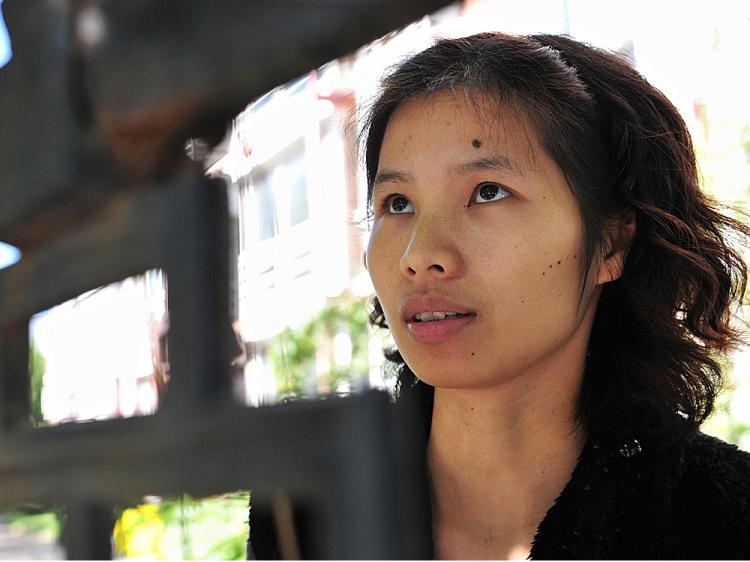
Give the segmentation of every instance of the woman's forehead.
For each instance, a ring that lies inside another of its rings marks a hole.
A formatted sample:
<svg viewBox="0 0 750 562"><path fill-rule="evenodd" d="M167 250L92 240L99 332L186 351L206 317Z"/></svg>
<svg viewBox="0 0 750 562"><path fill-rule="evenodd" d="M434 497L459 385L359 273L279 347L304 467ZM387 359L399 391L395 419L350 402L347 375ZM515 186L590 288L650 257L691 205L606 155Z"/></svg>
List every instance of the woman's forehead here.
<svg viewBox="0 0 750 562"><path fill-rule="evenodd" d="M481 93L459 90L455 91L443 91L410 98L400 104L392 114L385 132L380 156L393 157L419 147L419 143L428 144L424 148L428 150L433 148L458 150L462 153L480 155L490 153L509 159L517 169L536 169L548 163L535 129L519 108Z"/></svg>

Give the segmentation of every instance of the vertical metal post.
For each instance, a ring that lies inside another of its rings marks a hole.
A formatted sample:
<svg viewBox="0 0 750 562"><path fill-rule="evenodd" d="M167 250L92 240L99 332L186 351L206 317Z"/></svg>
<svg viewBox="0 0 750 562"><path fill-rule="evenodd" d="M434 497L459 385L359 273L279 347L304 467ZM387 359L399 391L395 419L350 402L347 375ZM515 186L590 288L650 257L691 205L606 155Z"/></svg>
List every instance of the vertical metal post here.
<svg viewBox="0 0 750 562"><path fill-rule="evenodd" d="M107 560L112 559L113 552L112 545L112 536L114 525L114 511L111 506L98 503L81 502L67 504L62 536L62 540L68 560Z"/></svg>

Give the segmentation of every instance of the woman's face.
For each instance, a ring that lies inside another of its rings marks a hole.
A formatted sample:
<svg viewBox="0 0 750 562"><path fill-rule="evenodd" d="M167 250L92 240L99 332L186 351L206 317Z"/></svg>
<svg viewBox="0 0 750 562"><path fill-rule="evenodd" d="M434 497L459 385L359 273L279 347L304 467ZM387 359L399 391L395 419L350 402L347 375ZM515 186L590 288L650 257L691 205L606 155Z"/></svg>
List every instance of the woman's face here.
<svg viewBox="0 0 750 562"><path fill-rule="evenodd" d="M495 112L491 128L464 94L439 93L428 98L415 98L401 104L391 117L383 139L373 197L374 219L366 263L393 337L407 364L421 380L440 388L480 388L496 386L531 371L552 372L561 365L583 362L599 291L587 288L581 301L583 228L578 206L559 167L543 152L533 132L506 111ZM428 313L461 313L443 319Z"/></svg>

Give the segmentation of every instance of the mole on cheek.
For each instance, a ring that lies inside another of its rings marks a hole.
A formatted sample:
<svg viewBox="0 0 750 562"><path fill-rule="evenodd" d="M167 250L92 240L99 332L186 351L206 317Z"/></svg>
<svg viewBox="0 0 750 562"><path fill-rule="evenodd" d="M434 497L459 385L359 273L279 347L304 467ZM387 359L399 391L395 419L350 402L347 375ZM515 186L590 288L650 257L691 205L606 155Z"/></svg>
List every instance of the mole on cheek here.
<svg viewBox="0 0 750 562"><path fill-rule="evenodd" d="M475 148L480 148L482 144L481 140L477 139L473 139L472 142L472 146Z"/></svg>

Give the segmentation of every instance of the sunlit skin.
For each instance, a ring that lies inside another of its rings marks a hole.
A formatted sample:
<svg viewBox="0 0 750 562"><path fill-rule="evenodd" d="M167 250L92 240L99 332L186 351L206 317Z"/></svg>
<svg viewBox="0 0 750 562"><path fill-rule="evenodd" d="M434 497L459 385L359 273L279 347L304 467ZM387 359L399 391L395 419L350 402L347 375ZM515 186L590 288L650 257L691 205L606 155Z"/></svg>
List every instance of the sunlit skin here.
<svg viewBox="0 0 750 562"><path fill-rule="evenodd" d="M492 112L492 120L461 92L412 99L400 105L390 119L381 148L373 205L375 214L367 255L367 266L393 336L407 364L421 380L435 387L435 402L428 454L433 494L433 530L438 558L500 558L527 557L536 528L569 478L585 438L574 420L575 401L580 386L591 327L602 284L618 277L623 252L594 260L582 294L583 226L578 206L561 170L543 151L533 130L503 111ZM477 314L454 334L437 341L421 341L411 333L402 308L413 296L437 294Z"/></svg>

